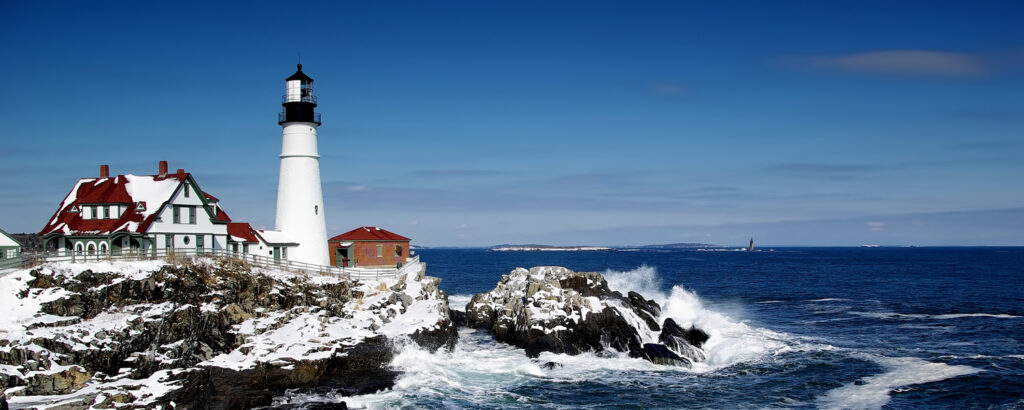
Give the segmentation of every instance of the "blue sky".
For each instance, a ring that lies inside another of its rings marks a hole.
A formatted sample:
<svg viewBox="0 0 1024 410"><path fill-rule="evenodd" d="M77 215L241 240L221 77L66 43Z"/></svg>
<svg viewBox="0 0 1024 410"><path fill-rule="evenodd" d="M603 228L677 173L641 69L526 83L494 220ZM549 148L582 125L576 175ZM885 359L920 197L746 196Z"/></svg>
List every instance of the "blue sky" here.
<svg viewBox="0 0 1024 410"><path fill-rule="evenodd" d="M12 1L0 3L0 75L7 79L0 105L0 227L9 232L38 231L77 179L97 175L99 164L110 164L112 173L152 174L160 159L193 173L204 189L219 197L233 219L272 229L281 137L276 118L285 83L301 53L304 71L314 78L324 122L318 134L329 232L335 235L361 225L380 225L428 246L527 243L623 245L676 242L743 244L750 235L767 245L1023 245L1024 211L1024 4L1017 2L653 2L638 4L594 2L437 3L415 2L309 3L304 10L288 3L100 2L69 4Z"/></svg>

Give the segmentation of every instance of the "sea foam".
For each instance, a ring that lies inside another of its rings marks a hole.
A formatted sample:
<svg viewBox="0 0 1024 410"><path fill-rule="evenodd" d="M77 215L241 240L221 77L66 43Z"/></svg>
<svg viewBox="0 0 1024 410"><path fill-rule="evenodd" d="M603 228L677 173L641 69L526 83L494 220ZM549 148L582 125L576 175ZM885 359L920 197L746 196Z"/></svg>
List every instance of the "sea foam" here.
<svg viewBox="0 0 1024 410"><path fill-rule="evenodd" d="M981 370L968 366L929 362L922 359L910 357L903 357L891 358L871 355L868 359L876 362L887 368L886 372L865 378L855 383L848 384L828 392L818 400L818 407L832 409L872 409L884 407L891 399L890 393L895 389L906 386L934 382L965 375L977 373Z"/></svg>

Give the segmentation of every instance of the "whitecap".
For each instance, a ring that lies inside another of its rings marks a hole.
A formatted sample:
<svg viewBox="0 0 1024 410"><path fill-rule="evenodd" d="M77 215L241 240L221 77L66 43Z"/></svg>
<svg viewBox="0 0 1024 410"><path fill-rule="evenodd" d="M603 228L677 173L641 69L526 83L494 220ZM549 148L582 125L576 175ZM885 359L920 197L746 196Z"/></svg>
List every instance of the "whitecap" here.
<svg viewBox="0 0 1024 410"><path fill-rule="evenodd" d="M977 373L982 370L973 367L961 365L949 365L944 363L930 362L915 357L903 357L891 358L870 356L869 359L878 363L887 368L886 372L861 379L858 383L853 383L831 390L817 400L819 407L830 409L834 408L849 409L873 409L880 408L888 404L891 399L890 393L895 390L909 386L939 381L955 377Z"/></svg>
<svg viewBox="0 0 1024 410"><path fill-rule="evenodd" d="M857 316L880 319L921 319L944 320L968 318L985 318L1008 319L1013 319L1022 318L1022 316L1018 316L1006 314L986 313L961 313L939 314L909 314L890 312L872 312L850 311L848 314Z"/></svg>
<svg viewBox="0 0 1024 410"><path fill-rule="evenodd" d="M464 311L467 305L471 300L474 295L462 294L453 294L448 296L449 308L452 310Z"/></svg>

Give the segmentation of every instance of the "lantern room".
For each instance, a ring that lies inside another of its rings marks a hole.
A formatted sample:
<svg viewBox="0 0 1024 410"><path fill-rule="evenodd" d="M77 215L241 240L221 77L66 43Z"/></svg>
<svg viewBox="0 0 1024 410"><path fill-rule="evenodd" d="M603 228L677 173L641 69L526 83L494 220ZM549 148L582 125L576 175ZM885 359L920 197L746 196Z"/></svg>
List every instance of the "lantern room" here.
<svg viewBox="0 0 1024 410"><path fill-rule="evenodd" d="M313 123L320 125L320 114L314 111L317 105L317 101L313 91L313 79L302 72L302 65L298 64L296 73L286 79L286 93L283 97L283 109L279 116L279 124L283 124L289 122L302 122Z"/></svg>

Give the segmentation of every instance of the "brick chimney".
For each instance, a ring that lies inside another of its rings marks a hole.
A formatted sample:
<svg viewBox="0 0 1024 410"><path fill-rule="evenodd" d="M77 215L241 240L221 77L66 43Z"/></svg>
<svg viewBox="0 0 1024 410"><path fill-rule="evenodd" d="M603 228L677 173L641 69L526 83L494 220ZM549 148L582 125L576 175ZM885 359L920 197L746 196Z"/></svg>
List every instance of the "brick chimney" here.
<svg viewBox="0 0 1024 410"><path fill-rule="evenodd" d="M109 176L109 166L105 164L104 164L100 166L100 178L108 178Z"/></svg>
<svg viewBox="0 0 1024 410"><path fill-rule="evenodd" d="M160 161L159 164L159 171L158 176L162 177L166 177L168 169L168 165L167 161Z"/></svg>

